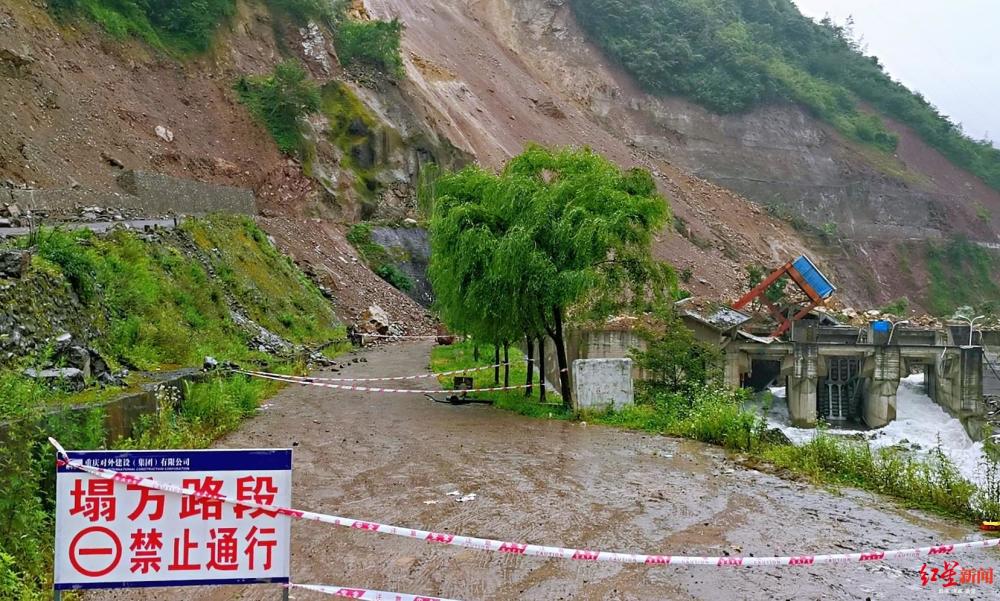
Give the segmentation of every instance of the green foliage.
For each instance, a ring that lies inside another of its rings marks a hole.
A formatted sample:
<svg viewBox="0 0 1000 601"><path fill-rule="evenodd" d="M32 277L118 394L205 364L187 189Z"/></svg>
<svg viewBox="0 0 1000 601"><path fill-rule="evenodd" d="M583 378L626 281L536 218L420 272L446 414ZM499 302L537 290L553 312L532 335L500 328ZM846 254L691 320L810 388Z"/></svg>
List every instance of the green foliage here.
<svg viewBox="0 0 1000 601"><path fill-rule="evenodd" d="M643 385L674 392L684 390L692 386L701 387L719 380L721 375L722 355L717 345L698 341L691 330L687 327L669 306L656 312L660 322L655 329L642 333L648 344L646 350L633 349L631 355L636 364L645 374Z"/></svg>
<svg viewBox="0 0 1000 601"><path fill-rule="evenodd" d="M550 391L544 404L525 396L522 390L476 393L475 397L494 401L494 407L518 414L532 417L558 419L570 419L574 415L560 403L559 395ZM435 372L453 371L485 366L493 364L492 354L483 353L479 361L474 360L474 350L475 342L468 340L456 344L436 346L431 350L431 369ZM509 351L510 367L510 382L521 383L526 381L527 364L521 351L513 346ZM494 374L493 369L467 373L467 377L472 377L476 388L486 388L494 386ZM453 386L454 379L441 377L441 384L449 388Z"/></svg>
<svg viewBox="0 0 1000 601"><path fill-rule="evenodd" d="M879 117L859 108L860 100L869 103L876 110L913 128L925 142L996 189L1000 189L1000 151L985 141L974 141L923 97L888 77L877 58L864 55L848 27L837 26L827 18L819 24L803 16L790 0L576 0L570 4L582 25L613 59L617 60L651 93L683 95L717 112L739 112L784 98L801 104L850 138L889 152L895 149L898 137L887 129Z"/></svg>
<svg viewBox="0 0 1000 601"><path fill-rule="evenodd" d="M43 231L38 237L39 256L71 282L86 305L101 316L99 347L114 361L143 369L163 365L198 365L206 354L236 359L248 357L247 333L233 321L226 299L231 296L254 321L294 343L319 344L345 336L326 300L308 279L276 249L249 218L215 217L185 222L182 233L155 243L145 242L132 232L117 231L104 237L56 230ZM204 261L212 265L216 278L209 278ZM192 242L204 252L194 254L189 250Z"/></svg>
<svg viewBox="0 0 1000 601"><path fill-rule="evenodd" d="M397 18L390 21L372 20L366 21L344 18L337 25L335 35L335 46L341 63L347 67L364 66L372 67L393 78L402 77L404 73L401 49L401 37L403 25Z"/></svg>
<svg viewBox="0 0 1000 601"><path fill-rule="evenodd" d="M266 0L267 4L274 8L284 12L292 16L293 18L302 23L312 20L330 23L334 19L336 12L334 5L336 3L329 0Z"/></svg>
<svg viewBox="0 0 1000 601"><path fill-rule="evenodd" d="M996 518L990 500L988 491L982 490L961 477L956 467L938 447L927 459L921 459L899 448L890 447L874 450L867 442L861 443L830 435L820 430L815 438L801 446L784 445L771 447L763 453L763 457L777 466L809 477L820 482L829 482L858 487L894 496L914 505L976 520Z"/></svg>
<svg viewBox="0 0 1000 601"><path fill-rule="evenodd" d="M399 290L406 292L412 291L415 284L409 276L396 266L391 264L383 264L374 271L378 276Z"/></svg>
<svg viewBox="0 0 1000 601"><path fill-rule="evenodd" d="M289 155L305 156L305 145L301 119L307 115L318 111L321 105L320 88L311 80L303 67L293 58L275 66L271 75L265 76L241 77L236 84L235 88L241 101L249 108L251 112L270 132L281 151Z"/></svg>
<svg viewBox="0 0 1000 601"><path fill-rule="evenodd" d="M159 49L183 53L202 52L208 49L219 26L227 21L235 13L235 0L192 0L181 2L174 0L52 0L48 5L61 19L80 15L95 21L113 37L117 39L136 37Z"/></svg>
<svg viewBox="0 0 1000 601"><path fill-rule="evenodd" d="M909 308L909 299L905 297L900 297L880 309L881 312L897 316L905 316Z"/></svg>
<svg viewBox="0 0 1000 601"><path fill-rule="evenodd" d="M36 238L38 256L58 266L81 300L85 302L93 299L95 292L96 265L92 253L86 247L91 246L95 237L92 232L86 229L71 233L53 229L40 232Z"/></svg>
<svg viewBox="0 0 1000 601"><path fill-rule="evenodd" d="M659 298L669 297L673 285L672 272L649 257L650 237L668 217L667 202L657 194L651 176L643 170L623 171L591 150L551 150L531 145L524 153L512 159L498 176L474 166L439 178L430 230L432 254L429 275L442 319L455 331L467 332L484 342L518 341L524 334L556 333L555 314L580 303L596 313L610 314L626 300L645 302L648 292Z"/></svg>
<svg viewBox="0 0 1000 601"><path fill-rule="evenodd" d="M996 253L964 238L955 238L942 243L927 242L925 249L929 279L928 300L925 304L932 314L942 316L950 315L958 307L967 305L976 306L1000 298L1000 260Z"/></svg>
<svg viewBox="0 0 1000 601"><path fill-rule="evenodd" d="M223 288L255 322L294 343L314 345L345 338L345 330L338 322L331 305L312 281L269 241L266 235L250 217L220 216L186 221L183 226L200 249L211 257L211 263Z"/></svg>
<svg viewBox="0 0 1000 601"><path fill-rule="evenodd" d="M786 287L789 281L788 276L782 276L765 291L764 295L770 302L779 304L785 299L786 291ZM756 287L764 280L765 276L770 275L763 266L757 265L748 265L746 268L748 284L748 291Z"/></svg>

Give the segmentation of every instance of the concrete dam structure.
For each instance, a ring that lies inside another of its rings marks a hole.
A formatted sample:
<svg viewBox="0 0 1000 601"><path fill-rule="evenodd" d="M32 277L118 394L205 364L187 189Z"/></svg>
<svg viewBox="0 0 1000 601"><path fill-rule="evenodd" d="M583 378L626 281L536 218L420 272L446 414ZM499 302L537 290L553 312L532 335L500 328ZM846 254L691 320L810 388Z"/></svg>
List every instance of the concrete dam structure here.
<svg viewBox="0 0 1000 601"><path fill-rule="evenodd" d="M877 429L896 419L896 395L901 378L923 370L930 398L960 419L974 438L983 425L983 347L961 344L963 336L954 330L906 329L899 328L883 333L874 323L862 328L843 326L823 326L813 322L796 323L789 341L763 341L740 335L725 346L725 378L728 385L760 387L769 383L786 383L789 416L796 427L814 427L819 420L833 424L853 422Z"/></svg>

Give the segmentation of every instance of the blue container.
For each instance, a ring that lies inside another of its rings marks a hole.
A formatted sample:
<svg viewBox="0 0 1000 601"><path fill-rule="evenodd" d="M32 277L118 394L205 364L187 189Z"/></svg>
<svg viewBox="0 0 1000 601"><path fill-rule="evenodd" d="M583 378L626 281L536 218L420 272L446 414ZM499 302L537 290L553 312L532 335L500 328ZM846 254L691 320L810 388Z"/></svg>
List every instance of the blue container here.
<svg viewBox="0 0 1000 601"><path fill-rule="evenodd" d="M871 323L873 332L878 333L889 333L892 327L892 323L890 321L880 320Z"/></svg>
<svg viewBox="0 0 1000 601"><path fill-rule="evenodd" d="M829 298L834 293L836 289L824 275L818 269L809 258L803 255L793 262L793 266L820 298L825 299Z"/></svg>

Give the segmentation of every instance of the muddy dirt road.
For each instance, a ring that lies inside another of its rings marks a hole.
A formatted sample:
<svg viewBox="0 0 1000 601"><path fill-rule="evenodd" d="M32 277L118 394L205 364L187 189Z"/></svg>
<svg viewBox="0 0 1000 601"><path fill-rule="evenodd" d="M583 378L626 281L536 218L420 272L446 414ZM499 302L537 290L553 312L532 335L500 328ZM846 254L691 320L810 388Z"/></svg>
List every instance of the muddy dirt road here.
<svg viewBox="0 0 1000 601"><path fill-rule="evenodd" d="M299 508L440 531L528 542L612 550L695 555L785 555L918 546L978 538L976 531L924 515L897 509L884 500L861 492L833 493L737 467L718 449L697 443L580 424L523 418L486 407L433 404L421 395L378 396L310 387L289 387L271 400L268 408L238 432L218 442L220 447L295 447L293 504ZM955 591L963 599L997 599L997 585L942 590L939 583L921 588L918 561L787 568L689 568L594 564L497 555L302 522L293 525L293 578L299 582L356 586L469 600L558 599L606 600L699 599L890 599L939 598L940 593ZM381 376L417 374L427 369L430 344L414 343L364 351L355 356L366 359L340 372L341 376ZM94 592L87 600L278 600L276 586ZM956 556L967 567L1000 567L997 555L977 552ZM455 489L479 495L474 502L460 503L445 494ZM322 599L312 592L293 591L294 599ZM428 389L436 385L428 379L416 381Z"/></svg>

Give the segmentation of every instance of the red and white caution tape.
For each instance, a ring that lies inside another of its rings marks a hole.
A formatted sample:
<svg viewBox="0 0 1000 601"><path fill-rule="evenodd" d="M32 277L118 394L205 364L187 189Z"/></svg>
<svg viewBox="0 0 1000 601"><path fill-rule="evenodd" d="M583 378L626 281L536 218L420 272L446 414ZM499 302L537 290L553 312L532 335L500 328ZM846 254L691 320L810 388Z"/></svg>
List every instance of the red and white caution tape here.
<svg viewBox="0 0 1000 601"><path fill-rule="evenodd" d="M420 335L404 335L382 334L376 334L360 332L356 332L356 335L360 337L373 338L396 339L428 339L449 338L453 338L457 340L464 340L464 337L450 334Z"/></svg>
<svg viewBox="0 0 1000 601"><path fill-rule="evenodd" d="M354 386L343 384L333 384L325 382L318 382L307 379L298 379L294 376L276 375L265 374L264 372L256 372L241 370L233 370L233 372L255 377L292 384L330 388L334 389L383 393L391 393L446 394L459 392L468 393L522 390L532 385L519 385L500 387L461 389L431 390L413 389L398 389L375 387Z"/></svg>
<svg viewBox="0 0 1000 601"><path fill-rule="evenodd" d="M298 584L290 583L287 587L308 590L337 597L373 601L456 601L456 600L420 595L415 595L400 593L344 587L321 585Z"/></svg>
<svg viewBox="0 0 1000 601"><path fill-rule="evenodd" d="M498 364L436 373L425 373L416 375L387 377L372 377L368 378L360 377L356 378L342 377L293 376L268 372L250 371L248 372L257 375L265 375L274 376L306 381L341 382L361 382L384 381L400 381L433 378L440 376L446 376L483 371L499 368L509 364Z"/></svg>
<svg viewBox="0 0 1000 601"><path fill-rule="evenodd" d="M426 531L258 503L252 501L232 499L221 494L180 487L128 474L88 465L71 460L58 442L49 437L50 442L57 449L60 460L71 467L101 478L161 491L214 500L233 505L262 510L299 519L309 520L367 532L378 533L479 550L517 555L584 561L656 565L695 565L725 567L776 566L797 566L830 563L869 562L908 557L918 558L953 554L960 551L1000 546L1000 538L916 548L841 554L807 555L776 557L750 557L736 556L712 557L657 555L589 550L547 546Z"/></svg>
<svg viewBox="0 0 1000 601"><path fill-rule="evenodd" d="M383 377L359 377L355 378L343 377L298 376L250 370L246 373L264 376L272 376L303 381L332 382L362 382L385 381L403 381L442 377L484 371L501 368L513 363L501 363L492 365L433 373L427 373L405 376ZM568 371L568 369L563 369L562 371Z"/></svg>

